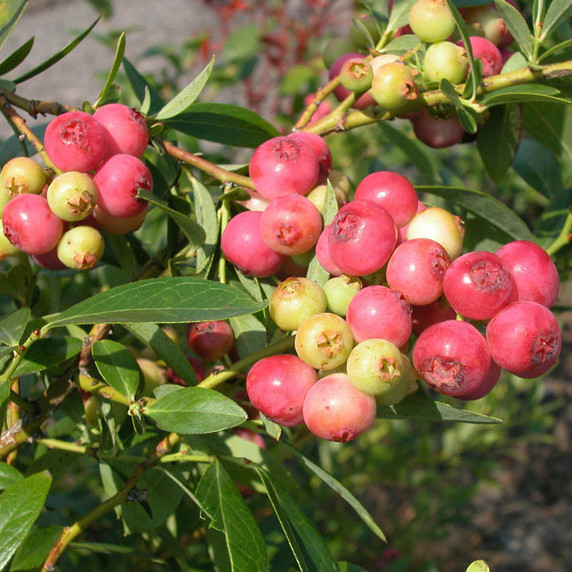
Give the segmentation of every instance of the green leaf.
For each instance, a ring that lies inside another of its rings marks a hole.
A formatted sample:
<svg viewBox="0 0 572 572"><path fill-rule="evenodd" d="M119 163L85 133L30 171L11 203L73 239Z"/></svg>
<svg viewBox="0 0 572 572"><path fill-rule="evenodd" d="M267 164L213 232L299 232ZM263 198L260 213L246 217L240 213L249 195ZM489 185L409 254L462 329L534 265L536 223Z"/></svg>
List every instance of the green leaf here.
<svg viewBox="0 0 572 572"><path fill-rule="evenodd" d="M23 44L11 54L0 63L0 75L4 75L9 72L20 64L27 56L30 52L33 46L34 39L33 37Z"/></svg>
<svg viewBox="0 0 572 572"><path fill-rule="evenodd" d="M23 478L22 474L14 467L4 462L0 462L0 490L4 490L10 486Z"/></svg>
<svg viewBox="0 0 572 572"><path fill-rule="evenodd" d="M338 563L339 572L369 572L360 566L353 563L347 562L338 562L337 565Z"/></svg>
<svg viewBox="0 0 572 572"><path fill-rule="evenodd" d="M226 65L248 59L258 55L261 50L260 41L261 29L259 24L251 23L239 27L235 29L226 37L222 54L222 58Z"/></svg>
<svg viewBox="0 0 572 572"><path fill-rule="evenodd" d="M216 57L212 56L211 60L205 67L193 80L189 85L180 92L159 111L156 116L156 120L163 121L174 118L186 112L189 108L197 99L203 90L211 74Z"/></svg>
<svg viewBox="0 0 572 572"><path fill-rule="evenodd" d="M0 495L0 570L5 567L18 547L24 540L43 508L52 480L50 475L46 472L40 472L15 482Z"/></svg>
<svg viewBox="0 0 572 572"><path fill-rule="evenodd" d="M509 240L533 240L532 233L524 221L513 211L499 200L484 192L454 187L426 186L416 186L417 192L438 196L460 206L467 211L485 220L501 232Z"/></svg>
<svg viewBox="0 0 572 572"><path fill-rule="evenodd" d="M196 491L196 496L212 520L210 526L224 534L232 572L265 572L269 570L265 543L256 521L231 479L219 461L215 460L203 474Z"/></svg>
<svg viewBox="0 0 572 572"><path fill-rule="evenodd" d="M302 572L337 572L337 567L324 540L290 495L283 490L261 467L256 467L259 476L266 489L270 501L299 567Z"/></svg>
<svg viewBox="0 0 572 572"><path fill-rule="evenodd" d="M162 210L171 217L183 232L194 249L198 249L205 241L205 232L199 224L192 218L172 208L165 202L159 199L153 194L139 188L137 198L141 198L154 205Z"/></svg>
<svg viewBox="0 0 572 572"><path fill-rule="evenodd" d="M96 101L93 106L97 108L106 102L110 94L113 93L113 83L123 59L125 48L125 33L122 31L118 39L113 63L109 72L104 86L100 92Z"/></svg>
<svg viewBox="0 0 572 572"><path fill-rule="evenodd" d="M16 377L41 371L50 367L59 365L76 355L79 354L82 348L82 342L76 338L65 336L53 336L53 337L38 339L32 344L19 364L13 374Z"/></svg>
<svg viewBox="0 0 572 572"><path fill-rule="evenodd" d="M572 164L572 106L567 106L538 102L533 104L524 104L523 108L524 112L524 130L533 138L543 145L558 157L566 164Z"/></svg>
<svg viewBox="0 0 572 572"><path fill-rule="evenodd" d="M447 422L457 422L479 424L495 424L502 423L502 420L464 409L457 408L444 403L432 400L418 391L418 392L408 396L399 403L393 406L386 406L378 408L377 418L392 419L406 419L422 421Z"/></svg>
<svg viewBox="0 0 572 572"><path fill-rule="evenodd" d="M189 361L179 347L157 324L149 323L129 323L122 325L140 340L147 345L181 378L190 385L196 385L198 382L196 375Z"/></svg>
<svg viewBox="0 0 572 572"><path fill-rule="evenodd" d="M527 139L523 139L520 144L516 158L513 166L517 174L536 191L548 198L562 194L563 190L562 166L554 154L535 140Z"/></svg>
<svg viewBox="0 0 572 572"><path fill-rule="evenodd" d="M256 302L238 288L194 277L169 277L146 280L121 285L82 301L62 312L45 318L50 327L72 324L152 322L161 324L170 323L185 323L227 318L261 310L266 306L266 302Z"/></svg>
<svg viewBox="0 0 572 572"><path fill-rule="evenodd" d="M495 0L495 4L497 9L515 40L519 48L527 57L530 60L532 56L534 39L531 33L527 23L520 11L505 0Z"/></svg>
<svg viewBox="0 0 572 572"><path fill-rule="evenodd" d="M550 33L572 13L572 2L569 0L552 0L549 5L544 20L540 40L542 41L547 38Z"/></svg>
<svg viewBox="0 0 572 572"><path fill-rule="evenodd" d="M135 96L141 104L141 111L144 115L157 113L163 107L164 103L158 91L144 78L127 58L123 58L123 67Z"/></svg>
<svg viewBox="0 0 572 572"><path fill-rule="evenodd" d="M3 318L0 322L0 343L12 346L19 345L26 326L29 320L32 311L28 308L21 308Z"/></svg>
<svg viewBox="0 0 572 572"><path fill-rule="evenodd" d="M282 443L291 450L302 464L309 469L346 502L350 505L370 530L383 541L387 541L385 535L367 510L352 493L329 473L314 463L293 446L286 442Z"/></svg>
<svg viewBox="0 0 572 572"><path fill-rule="evenodd" d="M212 195L205 186L192 176L191 183L193 191L195 212L197 222L204 232L204 239L197 251L196 272L199 273L206 269L210 263L216 248L219 233L217 212L215 206Z"/></svg>
<svg viewBox="0 0 572 572"><path fill-rule="evenodd" d="M29 572L33 570L40 570L51 549L61 536L62 531L62 527L54 526L33 528L27 536L16 552L10 568L10 572Z"/></svg>
<svg viewBox="0 0 572 572"><path fill-rule="evenodd" d="M75 48L88 35L98 22L100 18L97 18L89 27L61 50L37 66L12 81L17 84L21 83L38 75L48 69L61 60Z"/></svg>
<svg viewBox="0 0 572 572"><path fill-rule="evenodd" d="M94 343L92 347L92 354L97 368L106 383L132 402L137 392L140 384L140 372L135 357L124 345L112 340L99 340Z"/></svg>
<svg viewBox="0 0 572 572"><path fill-rule="evenodd" d="M267 121L251 110L235 105L219 103L194 103L188 111L175 117L164 121L165 125L183 133L201 139L233 146L254 148L270 138L279 135L278 131Z"/></svg>
<svg viewBox="0 0 572 572"><path fill-rule="evenodd" d="M416 0L397 0L394 4L390 15L387 27L387 31L393 31L407 24L409 20L409 11Z"/></svg>
<svg viewBox="0 0 572 572"><path fill-rule="evenodd" d="M560 51L570 48L572 45L572 38L567 40L566 40L555 45L543 52L539 58L538 57L539 63L543 61L554 54Z"/></svg>
<svg viewBox="0 0 572 572"><path fill-rule="evenodd" d="M402 55L414 49L418 45L420 41L418 37L412 34L407 34L398 37L394 39L386 45L384 47L379 53L389 53L398 55Z"/></svg>
<svg viewBox="0 0 572 572"><path fill-rule="evenodd" d="M522 132L522 110L520 105L510 104L490 109L490 119L479 128L477 136L477 148L489 176L497 183L502 179L514 161L520 143Z"/></svg>
<svg viewBox="0 0 572 572"><path fill-rule="evenodd" d="M264 324L252 314L246 314L241 316L230 318L229 322L232 328L234 334L237 350L240 357L243 358L248 356L255 351L262 349L267 344L267 330Z"/></svg>
<svg viewBox="0 0 572 572"><path fill-rule="evenodd" d="M511 86L497 90L480 98L479 103L486 107L488 107L510 103L535 101L553 103L572 104L572 99L557 96L561 93L558 89L547 85L537 84L525 84L527 85Z"/></svg>
<svg viewBox="0 0 572 572"><path fill-rule="evenodd" d="M16 25L28 4L28 0L0 0L0 48L1 48L10 34L14 27Z"/></svg>
<svg viewBox="0 0 572 572"><path fill-rule="evenodd" d="M158 427L166 431L188 434L203 434L219 431L240 425L247 419L247 413L231 399L216 391L199 387L188 387L180 390L167 394L145 409L144 414L155 421Z"/></svg>

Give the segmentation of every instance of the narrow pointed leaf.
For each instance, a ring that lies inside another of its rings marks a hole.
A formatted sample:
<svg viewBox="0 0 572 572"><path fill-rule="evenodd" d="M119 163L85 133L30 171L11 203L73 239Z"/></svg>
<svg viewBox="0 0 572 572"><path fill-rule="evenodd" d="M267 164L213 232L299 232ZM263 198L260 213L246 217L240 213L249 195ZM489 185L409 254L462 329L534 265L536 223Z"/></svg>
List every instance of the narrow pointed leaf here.
<svg viewBox="0 0 572 572"><path fill-rule="evenodd" d="M524 221L502 202L486 193L479 191L454 187L424 186L415 186L418 192L438 196L460 206L467 211L486 220L489 224L493 226L510 240L520 239L527 240L533 240L532 233Z"/></svg>
<svg viewBox="0 0 572 572"><path fill-rule="evenodd" d="M408 23L409 16L409 12L415 0L404 0L395 2L388 21L387 30L391 31L396 30L401 27Z"/></svg>
<svg viewBox="0 0 572 572"><path fill-rule="evenodd" d="M92 345L92 354L97 368L106 383L112 387L122 395L131 401L136 394L140 383L140 373L134 356L126 347L119 343L112 340L99 340Z"/></svg>
<svg viewBox="0 0 572 572"><path fill-rule="evenodd" d="M547 38L551 32L567 18L569 17L572 12L572 2L569 0L552 0L549 5L544 19L541 37L541 39Z"/></svg>
<svg viewBox="0 0 572 572"><path fill-rule="evenodd" d="M267 554L264 539L256 521L230 477L219 461L215 460L206 471L200 481L195 494L212 519L210 526L224 534L232 572L265 572L269 571Z"/></svg>
<svg viewBox="0 0 572 572"><path fill-rule="evenodd" d="M299 507L292 497L281 488L261 467L257 467L257 471L266 490L271 503L300 569L303 572L338 572L337 566L323 538Z"/></svg>
<svg viewBox="0 0 572 572"><path fill-rule="evenodd" d="M530 59L532 55L533 47L533 38L527 23L520 11L505 0L495 0L496 7L512 35L516 41L520 50Z"/></svg>
<svg viewBox="0 0 572 572"><path fill-rule="evenodd" d="M135 95L141 105L141 110L145 115L155 113L163 107L164 103L159 93L154 87L150 85L144 77L127 58L123 58L123 68Z"/></svg>
<svg viewBox="0 0 572 572"><path fill-rule="evenodd" d="M15 482L0 495L0 570L4 569L18 547L22 543L38 517L43 507L51 485L51 476L46 472L40 472Z"/></svg>
<svg viewBox="0 0 572 572"><path fill-rule="evenodd" d="M288 447L296 456L302 465L309 469L354 509L357 514L371 531L382 540L386 541L385 535L367 510L352 493L330 474L305 456L297 449L287 442L283 442L284 446Z"/></svg>
<svg viewBox="0 0 572 572"><path fill-rule="evenodd" d="M96 108L102 105L107 99L112 90L113 83L123 60L125 48L125 32L122 32L118 39L113 63L107 77L106 82L99 94L94 106Z"/></svg>
<svg viewBox="0 0 572 572"><path fill-rule="evenodd" d="M19 344L25 328L29 320L31 314L31 310L25 307L15 311L4 318L0 322L0 343L12 346Z"/></svg>
<svg viewBox="0 0 572 572"><path fill-rule="evenodd" d="M572 99L563 97L562 98L560 90L550 86L539 84L527 84L529 85L513 86L500 89L492 93L483 96L479 101L483 106L488 107L510 103L536 101L549 103L572 104Z"/></svg>
<svg viewBox="0 0 572 572"><path fill-rule="evenodd" d="M257 302L238 288L202 279L190 277L170 277L144 280L138 282L121 285L82 301L62 312L45 318L50 327L73 324L152 322L157 324L195 322L216 319L224 319L234 316L258 311L266 307L267 302Z"/></svg>
<svg viewBox="0 0 572 572"><path fill-rule="evenodd" d="M13 80L17 84L21 83L38 75L48 69L61 60L83 41L87 35L88 35L98 22L100 18L98 17L89 27L61 50L31 70Z"/></svg>
<svg viewBox="0 0 572 572"><path fill-rule="evenodd" d="M12 70L20 64L27 56L30 52L33 46L34 40L34 36L18 48L11 54L3 60L0 64L0 75L4 75Z"/></svg>
<svg viewBox="0 0 572 572"><path fill-rule="evenodd" d="M207 268L211 260L216 247L219 233L217 212L215 206L212 195L207 188L193 177L191 181L193 192L195 211L197 222L203 230L205 235L202 243L197 252L197 273L201 272Z"/></svg>
<svg viewBox="0 0 572 572"><path fill-rule="evenodd" d="M158 427L166 431L187 434L203 434L219 431L240 425L247 419L247 413L231 399L216 391L200 387L188 387L167 394L145 409L144 414L156 422Z"/></svg>
<svg viewBox="0 0 572 572"><path fill-rule="evenodd" d="M162 121L173 118L185 112L197 99L206 85L213 69L215 60L213 55L211 60L195 78L157 113L156 118L158 121Z"/></svg>
<svg viewBox="0 0 572 572"><path fill-rule="evenodd" d="M28 0L0 0L0 48L1 48L14 27L17 23L26 8L28 4Z"/></svg>
<svg viewBox="0 0 572 572"><path fill-rule="evenodd" d="M140 340L148 346L180 377L189 385L196 385L198 382L196 375L189 361L179 347L157 324L140 322L142 323L129 323L122 325Z"/></svg>
<svg viewBox="0 0 572 572"><path fill-rule="evenodd" d="M392 419L406 419L424 421L447 422L458 422L478 424L496 424L504 422L500 419L464 409L457 408L441 402L431 400L418 392L416 392L394 406L386 406L378 408L377 418Z"/></svg>
<svg viewBox="0 0 572 572"><path fill-rule="evenodd" d="M165 125L183 133L201 139L233 146L254 148L273 136L279 135L278 130L260 116L249 109L234 105L219 103L194 103L186 112L164 121Z"/></svg>
<svg viewBox="0 0 572 572"><path fill-rule="evenodd" d="M80 353L82 346L82 342L75 338L67 336L55 336L47 338L39 339L32 344L21 361L16 369L13 373L14 377L35 373L60 364Z"/></svg>

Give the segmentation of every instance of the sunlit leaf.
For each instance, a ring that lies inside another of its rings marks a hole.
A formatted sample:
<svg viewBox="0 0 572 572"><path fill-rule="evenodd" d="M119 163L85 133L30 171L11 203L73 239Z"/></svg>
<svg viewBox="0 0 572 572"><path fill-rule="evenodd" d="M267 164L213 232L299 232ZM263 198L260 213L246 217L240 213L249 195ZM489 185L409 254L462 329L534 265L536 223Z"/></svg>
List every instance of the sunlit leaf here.
<svg viewBox="0 0 572 572"><path fill-rule="evenodd" d="M1 319L0 322L0 343L12 346L19 344L25 328L30 318L31 312L30 308L21 308Z"/></svg>
<svg viewBox="0 0 572 572"><path fill-rule="evenodd" d="M533 38L527 23L520 11L505 0L495 0L495 5L516 42L519 48L529 59L532 57L533 45Z"/></svg>
<svg viewBox="0 0 572 572"><path fill-rule="evenodd" d="M136 394L140 383L140 375L134 355L124 345L112 340L99 340L94 343L92 347L92 353L96 367L106 383L128 399L132 401Z"/></svg>
<svg viewBox="0 0 572 572"><path fill-rule="evenodd" d="M106 102L109 97L113 92L113 83L123 60L125 48L125 34L123 31L118 39L113 63L108 73L106 81L94 105L95 109Z"/></svg>
<svg viewBox="0 0 572 572"><path fill-rule="evenodd" d="M9 72L20 64L27 56L30 52L33 46L34 39L33 37L23 44L11 54L3 60L0 64L0 75L3 75Z"/></svg>
<svg viewBox="0 0 572 572"><path fill-rule="evenodd" d="M82 342L76 338L65 336L55 336L36 340L27 351L24 357L17 367L14 373L15 377L33 373L46 369L49 367L59 365L78 354L81 350L82 346Z"/></svg>
<svg viewBox="0 0 572 572"><path fill-rule="evenodd" d="M0 48L1 48L22 15L28 4L28 0L0 0Z"/></svg>
<svg viewBox="0 0 572 572"><path fill-rule="evenodd" d="M547 38L551 32L565 20L572 12L572 2L569 0L552 0L549 4L544 20L542 29L541 40Z"/></svg>

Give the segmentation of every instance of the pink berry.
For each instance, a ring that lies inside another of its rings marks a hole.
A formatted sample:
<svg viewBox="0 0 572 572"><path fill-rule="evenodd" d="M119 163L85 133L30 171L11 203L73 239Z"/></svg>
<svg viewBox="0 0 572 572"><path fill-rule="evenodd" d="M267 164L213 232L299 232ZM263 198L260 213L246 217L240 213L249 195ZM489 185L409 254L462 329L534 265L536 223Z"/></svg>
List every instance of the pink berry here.
<svg viewBox="0 0 572 572"><path fill-rule="evenodd" d="M318 183L325 183L328 175L332 167L332 155L330 147L324 138L317 134L310 132L299 131L289 134L288 137L290 138L304 143L312 148L316 154L319 165L319 172Z"/></svg>
<svg viewBox="0 0 572 572"><path fill-rule="evenodd" d="M111 234L126 234L134 232L140 228L144 221L147 214L147 209L143 210L138 214L132 217L122 218L116 217L109 214L97 206L96 206L92 214L95 224L100 228Z"/></svg>
<svg viewBox="0 0 572 572"><path fill-rule="evenodd" d="M392 217L383 207L369 200L353 200L341 207L332 221L328 242L329 253L333 262L346 274L357 276L364 276L377 271L386 263L395 247L397 239L397 229Z"/></svg>
<svg viewBox="0 0 572 572"><path fill-rule="evenodd" d="M344 272L340 267L334 263L331 257L328 244L329 242L329 236L331 232L331 224L324 227L315 247L315 253L319 263L328 273L334 276L341 276Z"/></svg>
<svg viewBox="0 0 572 572"><path fill-rule="evenodd" d="M423 305L436 301L443 292L443 280L447 269L451 262L449 256L443 246L431 239L419 238L406 241L396 247L388 262L386 270L386 277L388 285L395 290L401 291L410 304Z"/></svg>
<svg viewBox="0 0 572 572"><path fill-rule="evenodd" d="M304 253L311 249L316 243L322 230L323 219L320 213L314 204L305 196L296 194L274 197L263 212L260 221L260 227L263 240L271 249L278 253L291 256Z"/></svg>
<svg viewBox="0 0 572 572"><path fill-rule="evenodd" d="M294 138L283 136L279 136L270 139L258 146L251 157L250 166L250 175L259 194L268 199L283 195L295 193L305 195L317 184L320 168L317 155L309 145Z"/></svg>
<svg viewBox="0 0 572 572"><path fill-rule="evenodd" d="M559 278L558 271L552 259L543 248L532 242L524 240L518 240L505 244L496 253L507 265L514 279L517 296L519 300L527 300L536 302L548 307L552 306L556 300L559 290Z"/></svg>
<svg viewBox="0 0 572 572"><path fill-rule="evenodd" d="M498 47L489 40L479 36L470 36L469 38L474 58L480 60L482 64L482 69L483 77L499 74L501 72L503 64L502 57ZM462 46L463 44L462 40L456 41L457 45Z"/></svg>
<svg viewBox="0 0 572 572"><path fill-rule="evenodd" d="M304 421L310 431L319 438L331 441L346 442L356 438L372 427L377 410L375 397L367 394L354 387L345 373L334 373L324 377L314 384L307 394L303 406L303 413Z"/></svg>
<svg viewBox="0 0 572 572"><path fill-rule="evenodd" d="M212 320L190 324L187 329L187 342L189 346L193 351L201 360L210 361L215 361L222 358L230 351L234 344L234 333L228 322L221 320Z"/></svg>
<svg viewBox="0 0 572 572"><path fill-rule="evenodd" d="M456 317L456 313L443 295L437 301L424 305L412 305L412 324L414 333L418 335L430 326L436 323L448 320L454 320Z"/></svg>
<svg viewBox="0 0 572 572"><path fill-rule="evenodd" d="M140 158L143 154L147 146L149 139L148 129L143 115L135 109L123 104L117 103L111 103L102 106L95 111L93 116L104 128L108 137L108 145L107 156L118 154L128 154Z"/></svg>
<svg viewBox="0 0 572 572"><path fill-rule="evenodd" d="M356 200L369 200L375 202L387 210L394 220L395 224L399 228L407 224L417 212L418 204L418 197L415 189L408 179L399 173L387 171L376 171L363 178L356 188L354 198Z"/></svg>
<svg viewBox="0 0 572 572"><path fill-rule="evenodd" d="M467 322L456 320L450 320L435 324L422 332L415 343L412 356L413 364L423 381L440 393L453 396L470 394L480 388L490 373L492 360L485 337L472 325Z"/></svg>
<svg viewBox="0 0 572 572"><path fill-rule="evenodd" d="M514 282L509 269L502 259L493 253L474 251L462 255L450 264L445 274L443 282L444 294L451 305L458 313L467 318L478 320L486 320L493 316L514 298Z"/></svg>
<svg viewBox="0 0 572 572"><path fill-rule="evenodd" d="M281 425L289 427L296 426L303 422L303 406L306 396L310 389L318 380L317 372L295 355L287 354L282 354L263 358L254 364L247 374L246 389L252 405L268 418Z"/></svg>
<svg viewBox="0 0 572 572"><path fill-rule="evenodd" d="M141 189L151 193L153 189L153 182L150 170L139 158L125 154L118 154L110 157L97 169L93 178L98 190L98 207L112 216L120 218L130 218L138 215L147 208L147 201L137 198L137 193Z"/></svg>
<svg viewBox="0 0 572 572"><path fill-rule="evenodd" d="M103 160L106 155L108 146L108 138L104 127L91 115L82 111L70 111L56 117L47 126L44 137L44 145L46 153L56 167L64 171L74 171L87 172L96 168Z"/></svg>
<svg viewBox="0 0 572 572"><path fill-rule="evenodd" d="M414 133L418 140L432 148L446 148L461 143L463 139L465 132L455 115L447 118L437 118L431 115L425 107L417 113L411 120Z"/></svg>
<svg viewBox="0 0 572 572"><path fill-rule="evenodd" d="M262 212L256 211L245 211L233 216L223 231L221 239L221 248L226 259L242 273L248 276L261 277L267 277L276 273L287 257L274 251L266 245L262 237L260 226Z"/></svg>
<svg viewBox="0 0 572 572"><path fill-rule="evenodd" d="M52 212L46 199L43 195L29 194L22 194L14 197L7 204L2 215L4 234L15 247L28 254L37 255L43 254L55 248L62 235L64 229L63 221Z"/></svg>
<svg viewBox="0 0 572 572"><path fill-rule="evenodd" d="M372 285L364 288L355 294L349 304L346 316L346 320L350 327L354 338L357 343L361 342L367 339L378 338L387 340L399 347L403 346L409 339L412 332L411 307L402 293L381 285Z"/></svg>
<svg viewBox="0 0 572 572"><path fill-rule="evenodd" d="M499 366L516 375L523 378L536 378L547 372L557 361L562 348L562 333L557 320L554 315L547 307L532 301L517 301L510 304L498 312L487 325L486 336L492 357Z"/></svg>

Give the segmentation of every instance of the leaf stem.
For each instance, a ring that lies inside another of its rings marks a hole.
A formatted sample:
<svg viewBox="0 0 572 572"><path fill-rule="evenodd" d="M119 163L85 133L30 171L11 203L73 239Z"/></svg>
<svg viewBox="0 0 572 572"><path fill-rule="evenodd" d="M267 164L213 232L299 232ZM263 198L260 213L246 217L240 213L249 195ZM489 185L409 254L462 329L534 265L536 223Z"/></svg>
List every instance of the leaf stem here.
<svg viewBox="0 0 572 572"><path fill-rule="evenodd" d="M546 250L546 251L550 256L554 256L559 250L570 243L572 238L572 206L569 211L565 222L558 237L554 241Z"/></svg>
<svg viewBox="0 0 572 572"><path fill-rule="evenodd" d="M139 465L131 476L117 493L86 514L72 525L64 528L60 537L51 550L42 567L42 572L53 572L56 563L71 542L76 538L88 527L116 507L128 501L130 494L148 469L156 465L182 438L176 433L170 433L157 446L152 455Z"/></svg>

